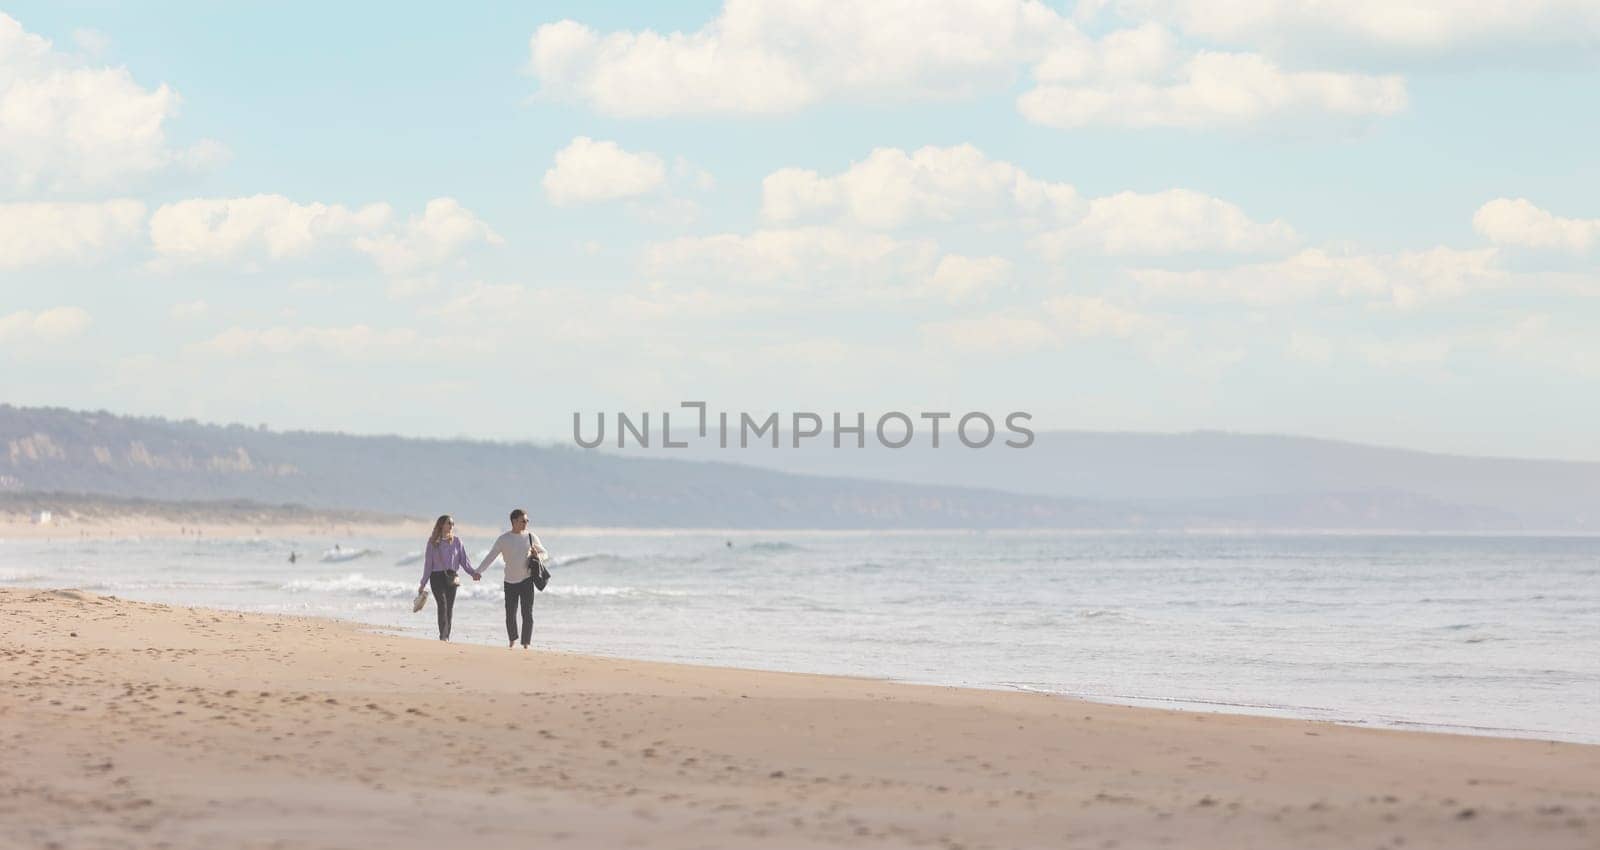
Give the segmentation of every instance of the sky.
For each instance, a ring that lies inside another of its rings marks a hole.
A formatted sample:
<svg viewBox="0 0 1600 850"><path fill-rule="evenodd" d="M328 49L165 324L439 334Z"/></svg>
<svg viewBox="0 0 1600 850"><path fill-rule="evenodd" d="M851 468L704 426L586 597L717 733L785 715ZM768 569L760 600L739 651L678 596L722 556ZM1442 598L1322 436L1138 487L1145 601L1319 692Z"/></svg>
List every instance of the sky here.
<svg viewBox="0 0 1600 850"><path fill-rule="evenodd" d="M1600 6L1590 0L1482 0L1466 15L1455 0L1087 0L1078 4L988 0L408 4L0 2L0 401L287 428L570 442L574 412L666 411L689 399L734 412L1029 411L1035 430L1227 431L1299 434L1457 453L1600 459Z"/></svg>

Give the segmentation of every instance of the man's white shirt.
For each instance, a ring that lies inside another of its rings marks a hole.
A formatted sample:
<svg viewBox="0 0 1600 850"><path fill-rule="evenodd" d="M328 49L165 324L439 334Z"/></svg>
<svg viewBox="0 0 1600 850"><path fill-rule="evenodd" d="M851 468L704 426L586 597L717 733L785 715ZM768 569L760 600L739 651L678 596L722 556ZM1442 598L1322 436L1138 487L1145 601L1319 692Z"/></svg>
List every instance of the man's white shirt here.
<svg viewBox="0 0 1600 850"><path fill-rule="evenodd" d="M530 578L531 574L527 567L527 558L536 550L542 559L547 553L537 535L530 532L519 533L512 531L506 531L494 543L477 568L480 574L486 570L497 557L504 559L505 583L516 583Z"/></svg>

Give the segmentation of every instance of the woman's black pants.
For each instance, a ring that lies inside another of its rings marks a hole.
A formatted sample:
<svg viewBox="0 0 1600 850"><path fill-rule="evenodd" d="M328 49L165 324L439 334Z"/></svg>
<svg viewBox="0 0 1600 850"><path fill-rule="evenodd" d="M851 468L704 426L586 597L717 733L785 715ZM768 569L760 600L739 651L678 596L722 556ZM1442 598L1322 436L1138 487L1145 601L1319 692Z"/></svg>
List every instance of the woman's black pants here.
<svg viewBox="0 0 1600 850"><path fill-rule="evenodd" d="M450 636L453 605L457 588L454 582L454 577L448 570L430 573L429 580L432 594L436 604L439 634L440 640L448 640Z"/></svg>
<svg viewBox="0 0 1600 850"><path fill-rule="evenodd" d="M516 642L519 637L517 613L519 608L521 613L520 642L525 647L530 644L532 632L532 609L535 591L534 580L530 577L522 581L514 583L504 582L506 625L509 642Z"/></svg>

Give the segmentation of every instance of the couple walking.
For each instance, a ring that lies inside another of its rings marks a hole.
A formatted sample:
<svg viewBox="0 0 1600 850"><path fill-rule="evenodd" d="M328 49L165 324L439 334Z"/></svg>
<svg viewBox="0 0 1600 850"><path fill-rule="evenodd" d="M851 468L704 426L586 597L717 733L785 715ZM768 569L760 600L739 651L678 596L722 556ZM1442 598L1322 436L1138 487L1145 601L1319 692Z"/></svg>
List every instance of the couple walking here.
<svg viewBox="0 0 1600 850"><path fill-rule="evenodd" d="M440 640L449 640L457 582L456 570L465 570L476 582L497 557L503 559L506 625L509 649L519 642L525 650L530 646L532 632L532 608L536 582L528 564L530 556L537 554L539 564L548 556L538 537L528 530L527 512L519 508L510 513L510 530L500 535L476 569L472 566L461 541L453 532L454 523L451 515L442 515L437 520L427 544L419 593L430 586L436 605Z"/></svg>

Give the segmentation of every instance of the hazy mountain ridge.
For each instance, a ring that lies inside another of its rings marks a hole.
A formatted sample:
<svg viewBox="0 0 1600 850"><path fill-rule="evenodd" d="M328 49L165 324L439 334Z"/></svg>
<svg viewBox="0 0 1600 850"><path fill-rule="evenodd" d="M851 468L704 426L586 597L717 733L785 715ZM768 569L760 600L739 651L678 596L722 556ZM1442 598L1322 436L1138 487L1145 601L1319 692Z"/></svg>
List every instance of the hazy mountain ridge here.
<svg viewBox="0 0 1600 850"><path fill-rule="evenodd" d="M802 474L830 475L848 467L854 475L910 483L978 487L1064 498L1161 506L1191 514L1248 517L1276 527L1285 515L1307 510L1293 505L1327 505L1331 517L1304 527L1327 527L1334 516L1381 512L1423 520L1433 515L1440 527L1455 527L1468 516L1473 524L1494 521L1496 528L1600 530L1600 462L1458 456L1305 437L1203 431L1171 434L1041 431L1030 448L1018 450L995 445L979 450L967 449L947 433L939 450L920 439L899 450L868 443L866 448L833 449L829 434L803 442L801 448L773 448L766 444L718 449L715 438L694 443L671 456L720 459ZM631 447L608 452L628 456L662 456L666 451Z"/></svg>
<svg viewBox="0 0 1600 850"><path fill-rule="evenodd" d="M1096 505L1068 500L963 489L797 476L731 464L620 458L569 447L269 430L0 405L0 489L134 496L172 500L233 499L413 515L452 512L471 521L495 524L511 506L527 506L544 524L709 527L1062 527L1116 524L1120 520Z"/></svg>
<svg viewBox="0 0 1600 850"><path fill-rule="evenodd" d="M1543 528L1542 519L1489 505L1393 486L1215 490L1200 497L1189 491L1089 497L1038 491L1080 480L1082 471L1062 463L1044 433L1035 449L1006 450L1029 474L1016 480L1014 466L979 463L985 477L968 474L982 454L947 450L921 455L918 474L967 482L868 480L883 470L870 454L797 452L783 461L804 466L794 474L730 462L750 457L732 450L696 460L690 452L636 458L573 447L289 431L0 405L0 490L72 492L170 500L241 500L422 516L448 511L469 522L496 524L511 505L525 506L548 525L816 528L1179 528L1183 527L1469 530ZM1122 481L1186 479L1182 472L1129 457L1101 471ZM1009 492L1008 481L1035 492Z"/></svg>

